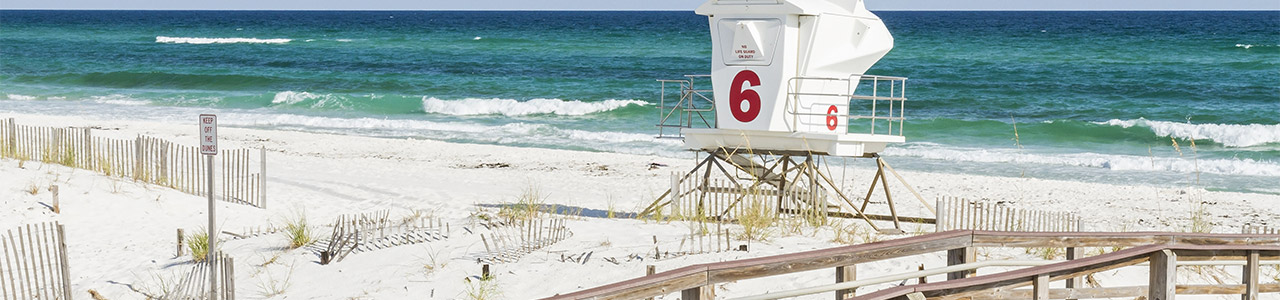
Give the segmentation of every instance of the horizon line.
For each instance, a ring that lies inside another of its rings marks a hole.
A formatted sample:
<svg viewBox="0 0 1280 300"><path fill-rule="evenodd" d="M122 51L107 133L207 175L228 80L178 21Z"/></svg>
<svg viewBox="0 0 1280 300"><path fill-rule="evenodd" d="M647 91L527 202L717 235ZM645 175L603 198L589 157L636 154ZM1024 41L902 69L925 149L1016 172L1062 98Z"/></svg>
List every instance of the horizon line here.
<svg viewBox="0 0 1280 300"><path fill-rule="evenodd" d="M186 9L176 9L162 8L158 9L142 8L0 8L0 11L278 11L282 12L293 11L319 12L323 11L344 12L393 12L454 11L491 11L495 12L548 11L574 12L579 11L606 12L610 11L627 12L642 12L646 11L661 12L675 12L684 11L693 12L693 9L206 9L202 8ZM1238 11L1280 11L1280 8L1262 8L1258 9L872 9L872 11L889 11L908 12L912 11L933 12L1169 12L1173 11L1188 12L1194 12L1198 11L1209 12Z"/></svg>

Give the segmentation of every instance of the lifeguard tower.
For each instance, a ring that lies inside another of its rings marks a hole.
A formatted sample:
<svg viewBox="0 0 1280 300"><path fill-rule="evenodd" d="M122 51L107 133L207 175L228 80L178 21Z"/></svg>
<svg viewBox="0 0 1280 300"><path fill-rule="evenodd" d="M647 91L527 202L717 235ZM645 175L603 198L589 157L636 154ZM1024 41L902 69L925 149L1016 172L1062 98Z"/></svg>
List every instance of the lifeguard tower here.
<svg viewBox="0 0 1280 300"><path fill-rule="evenodd" d="M893 221L894 231L900 231L899 218L888 188L888 173L907 183L877 155L889 143L904 143L903 131L906 78L863 74L892 49L894 40L882 21L858 0L711 0L698 7L695 13L708 16L712 41L711 75L687 75L682 80L661 80L659 138L682 139L689 150L707 153L691 171L673 179L672 188L643 211L642 216L676 203L696 203L694 210L712 217L726 217L748 194L777 196L777 210L787 213L820 211L823 215L861 218L880 230L872 220ZM858 206L822 166L830 158L875 158L878 170L867 193ZM889 215L867 213L876 184L883 186ZM703 200L718 194L741 194L729 204L711 208ZM924 198L907 186L922 203Z"/></svg>

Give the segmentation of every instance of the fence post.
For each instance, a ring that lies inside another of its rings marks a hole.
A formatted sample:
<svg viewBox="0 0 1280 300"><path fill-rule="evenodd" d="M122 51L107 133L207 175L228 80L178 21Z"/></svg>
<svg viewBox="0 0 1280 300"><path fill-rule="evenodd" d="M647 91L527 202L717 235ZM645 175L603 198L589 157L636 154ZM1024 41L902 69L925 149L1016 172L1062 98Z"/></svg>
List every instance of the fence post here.
<svg viewBox="0 0 1280 300"><path fill-rule="evenodd" d="M180 257L183 255L184 241L184 231L181 227L177 229L177 234L176 253L175 257Z"/></svg>
<svg viewBox="0 0 1280 300"><path fill-rule="evenodd" d="M61 224L56 224L58 240L58 244L60 256L61 280L62 280L64 299L72 299L70 289L71 285L69 273L68 260L66 249L64 226Z"/></svg>
<svg viewBox="0 0 1280 300"><path fill-rule="evenodd" d="M948 266L975 262L975 247L963 247L965 248L960 248L948 250L947 260L948 258ZM952 280L961 279L972 275L974 273L970 270L952 272L948 273L948 280Z"/></svg>
<svg viewBox="0 0 1280 300"><path fill-rule="evenodd" d="M224 292L224 299L229 300L235 300L234 269L234 262L233 258L228 256L224 260L224 286L223 284Z"/></svg>
<svg viewBox="0 0 1280 300"><path fill-rule="evenodd" d="M856 265L851 265L847 266L838 266L835 271L836 275L836 283L852 281L856 280L857 275L856 269ZM856 295L856 289L844 289L842 290L836 290L835 296L837 300L842 300Z"/></svg>
<svg viewBox="0 0 1280 300"><path fill-rule="evenodd" d="M1243 269L1242 282L1245 286L1245 292L1242 296L1242 300L1255 300L1259 299L1259 283L1260 279L1259 265L1260 255L1259 251L1254 250L1247 253L1246 264Z"/></svg>
<svg viewBox="0 0 1280 300"><path fill-rule="evenodd" d="M714 286L710 285L705 285L707 286L703 286L686 289L681 291L681 300L696 300L709 299L707 300L715 299Z"/></svg>
<svg viewBox="0 0 1280 300"><path fill-rule="evenodd" d="M1034 291L1033 300L1049 300L1049 276L1046 274L1041 274L1036 276L1033 282L1033 293Z"/></svg>
<svg viewBox="0 0 1280 300"><path fill-rule="evenodd" d="M96 170L96 165L93 153L92 141L91 132L91 128L87 127L84 130L84 137L83 141L86 160L86 165L87 169L92 170Z"/></svg>
<svg viewBox="0 0 1280 300"><path fill-rule="evenodd" d="M935 220L935 232L941 232L946 231L945 225L947 220L947 214L943 205L943 200L939 199L935 199L935 211L937 212Z"/></svg>
<svg viewBox="0 0 1280 300"><path fill-rule="evenodd" d="M60 213L59 192L59 187L56 185L52 185L48 188L51 193L52 199L52 211L55 213Z"/></svg>
<svg viewBox="0 0 1280 300"><path fill-rule="evenodd" d="M134 165L133 176L135 181L140 180L143 167L142 164L142 137L139 135L135 137L134 146Z"/></svg>
<svg viewBox="0 0 1280 300"><path fill-rule="evenodd" d="M670 186L671 196L669 206L671 207L674 215L674 212L682 212L680 207L681 203L681 199L682 192L680 189L681 184L679 175L673 171L671 174L671 188ZM661 209L661 207L655 207L655 209Z"/></svg>
<svg viewBox="0 0 1280 300"><path fill-rule="evenodd" d="M1066 281L1065 286L1067 289L1071 289L1078 288L1083 286L1083 281L1081 277L1071 277ZM1066 259L1068 261L1077 259L1077 251L1075 247L1066 247ZM1077 298L1066 298L1069 300L1074 300Z"/></svg>
<svg viewBox="0 0 1280 300"><path fill-rule="evenodd" d="M1149 282L1148 300L1172 300L1176 294L1175 290L1176 270L1177 256L1175 252L1166 249L1152 254L1150 261Z"/></svg>
<svg viewBox="0 0 1280 300"><path fill-rule="evenodd" d="M267 166L267 152L264 145L261 149L261 167L260 172L258 178L258 189L260 193L259 197L261 206L260 208L265 209L266 207L266 187L265 189Z"/></svg>
<svg viewBox="0 0 1280 300"><path fill-rule="evenodd" d="M654 265L647 265L646 268L646 276L652 275L656 273L656 266ZM655 299L652 297L648 297L650 298L646 298L646 300L651 300Z"/></svg>
<svg viewBox="0 0 1280 300"><path fill-rule="evenodd" d="M16 126L14 118L9 118L7 122L8 130L8 151L9 157L13 158L17 158L17 133Z"/></svg>

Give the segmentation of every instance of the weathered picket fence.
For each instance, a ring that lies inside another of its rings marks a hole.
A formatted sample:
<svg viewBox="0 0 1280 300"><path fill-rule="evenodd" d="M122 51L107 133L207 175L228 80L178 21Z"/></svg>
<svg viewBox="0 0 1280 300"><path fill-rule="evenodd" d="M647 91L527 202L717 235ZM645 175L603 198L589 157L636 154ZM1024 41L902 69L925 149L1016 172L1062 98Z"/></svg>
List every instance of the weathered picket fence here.
<svg viewBox="0 0 1280 300"><path fill-rule="evenodd" d="M691 176L681 181L679 174L672 174L671 203L663 212L676 219L697 219L708 218L713 220L736 221L742 218L758 218L762 217L775 218L786 215L805 218L825 218L830 210L836 208L829 204L825 193L817 192L808 192L811 187L790 186L783 191L765 184L739 183L731 180L715 179L708 180L697 176Z"/></svg>
<svg viewBox="0 0 1280 300"><path fill-rule="evenodd" d="M234 260L230 257L223 254L211 262L207 260L194 263L175 281L176 286L165 295L157 295L162 299L187 300L209 300L209 280L210 268L214 268L217 275L217 300L235 300L235 285Z"/></svg>
<svg viewBox="0 0 1280 300"><path fill-rule="evenodd" d="M1280 228L1270 228L1266 226L1245 225L1242 232L1244 234L1267 234L1280 235Z"/></svg>
<svg viewBox="0 0 1280 300"><path fill-rule="evenodd" d="M64 226L55 222L30 224L7 231L0 236L0 299L7 300L50 299L71 299L70 278L68 271Z"/></svg>
<svg viewBox="0 0 1280 300"><path fill-rule="evenodd" d="M448 226L438 218L414 217L408 217L396 220L390 218L389 210L380 210L373 212L360 214L342 215L332 224L333 230L331 235L327 239L323 239L310 246L320 258L320 264L328 264L341 261L350 254L387 248L396 246L423 243L448 238Z"/></svg>
<svg viewBox="0 0 1280 300"><path fill-rule="evenodd" d="M564 224L564 219L536 217L532 219L509 222L493 222L481 224L491 230L487 238L484 234L480 235L486 252L479 257L481 261L493 263L514 262L524 255L556 243L573 235Z"/></svg>
<svg viewBox="0 0 1280 300"><path fill-rule="evenodd" d="M11 117L0 123L0 156L26 161L31 160L96 171L107 175L169 187L192 195L208 195L207 181L208 165L196 146L182 145L158 138L140 135L132 139L117 139L93 136L92 128L62 128L19 125ZM266 208L265 182L266 149L259 149L257 165L253 163L250 149L223 149L215 159L221 162L217 170L219 174L219 197L224 201Z"/></svg>
<svg viewBox="0 0 1280 300"><path fill-rule="evenodd" d="M997 231L1056 232L1080 231L1081 218L1073 212L1053 212L1024 209L1019 209L987 202L975 201L952 197L942 197L937 200L936 209L938 213L936 227L937 232L961 229Z"/></svg>

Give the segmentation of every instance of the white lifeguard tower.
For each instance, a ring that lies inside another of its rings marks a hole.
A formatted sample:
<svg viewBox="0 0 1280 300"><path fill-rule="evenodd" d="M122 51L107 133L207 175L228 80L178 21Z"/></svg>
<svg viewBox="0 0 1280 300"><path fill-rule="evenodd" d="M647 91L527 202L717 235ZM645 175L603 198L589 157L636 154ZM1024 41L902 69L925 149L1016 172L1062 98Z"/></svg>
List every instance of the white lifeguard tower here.
<svg viewBox="0 0 1280 300"><path fill-rule="evenodd" d="M892 49L894 40L882 21L858 0L710 0L698 8L695 13L708 16L712 41L711 75L687 75L681 80L661 80L659 138L681 138L690 150L709 153L693 170L673 180L673 188L642 212L643 216L685 197L707 198L709 193L747 193L752 188L769 187L778 195L778 210L820 210L826 215L862 218L877 229L872 219L891 221L900 232L899 218L888 190L886 170L902 180L878 155L889 143L902 143L906 78L863 74ZM819 165L828 157L875 157L879 169L862 204L857 206ZM874 215L866 212L877 181L883 185L890 215ZM727 177L728 186L714 187L713 170ZM673 85L679 85L678 101L667 96L677 90ZM722 212L707 212L712 217L724 217ZM692 178L701 182L691 185L682 183ZM702 213L704 204L699 200L697 210ZM922 203L924 199L907 185ZM731 210L738 200L724 208Z"/></svg>

